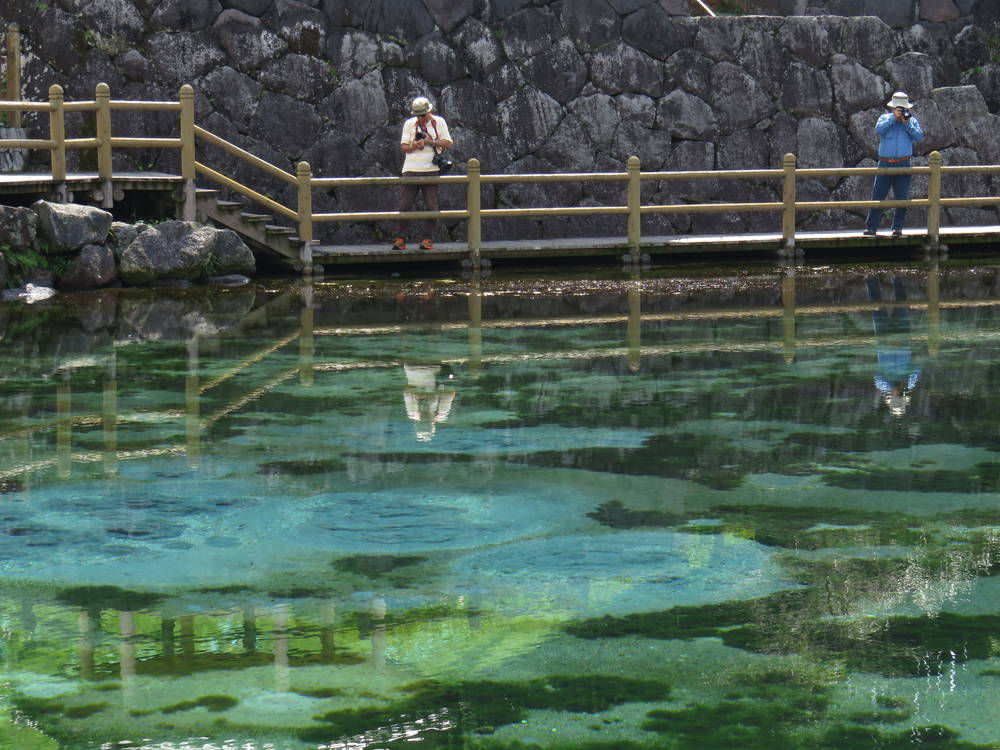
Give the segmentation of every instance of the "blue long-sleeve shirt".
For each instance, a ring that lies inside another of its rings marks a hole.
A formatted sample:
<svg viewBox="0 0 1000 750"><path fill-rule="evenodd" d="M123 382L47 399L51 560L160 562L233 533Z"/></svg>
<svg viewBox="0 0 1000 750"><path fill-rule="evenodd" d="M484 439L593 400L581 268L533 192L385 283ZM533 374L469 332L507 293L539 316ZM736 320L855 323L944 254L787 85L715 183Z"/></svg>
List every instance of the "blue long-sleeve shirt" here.
<svg viewBox="0 0 1000 750"><path fill-rule="evenodd" d="M913 143L920 142L925 135L916 117L911 117L908 122L901 122L896 119L893 113L884 113L879 118L875 126L875 131L879 137L879 158L899 158L912 156L913 150Z"/></svg>

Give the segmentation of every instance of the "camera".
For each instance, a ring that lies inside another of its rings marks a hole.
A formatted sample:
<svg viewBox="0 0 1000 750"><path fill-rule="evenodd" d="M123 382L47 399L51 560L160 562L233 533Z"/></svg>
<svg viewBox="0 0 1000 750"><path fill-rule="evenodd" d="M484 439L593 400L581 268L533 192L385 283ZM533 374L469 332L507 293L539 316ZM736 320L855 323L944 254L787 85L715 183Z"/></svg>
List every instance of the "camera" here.
<svg viewBox="0 0 1000 750"><path fill-rule="evenodd" d="M426 138L427 136L426 132L420 131L419 130L415 133L414 140L418 141Z"/></svg>
<svg viewBox="0 0 1000 750"><path fill-rule="evenodd" d="M446 173L454 166L454 162L442 153L437 153L432 157L432 162L439 170L442 174Z"/></svg>
<svg viewBox="0 0 1000 750"><path fill-rule="evenodd" d="M911 117L911 113L908 109L902 108L900 108L900 113L903 119L908 121Z"/></svg>

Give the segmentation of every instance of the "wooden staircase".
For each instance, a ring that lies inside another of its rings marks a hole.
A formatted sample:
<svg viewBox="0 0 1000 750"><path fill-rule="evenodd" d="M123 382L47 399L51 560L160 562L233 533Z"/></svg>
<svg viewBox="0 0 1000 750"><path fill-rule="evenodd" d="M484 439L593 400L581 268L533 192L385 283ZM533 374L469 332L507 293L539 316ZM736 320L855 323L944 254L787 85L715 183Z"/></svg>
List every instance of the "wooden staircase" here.
<svg viewBox="0 0 1000 750"><path fill-rule="evenodd" d="M245 210L245 203L219 199L219 190L202 188L195 190L197 220L203 223L212 223L237 232L255 253L264 255L269 260L301 273L305 266L302 257L305 243L296 234L296 229L273 224L273 217L266 214L252 213Z"/></svg>

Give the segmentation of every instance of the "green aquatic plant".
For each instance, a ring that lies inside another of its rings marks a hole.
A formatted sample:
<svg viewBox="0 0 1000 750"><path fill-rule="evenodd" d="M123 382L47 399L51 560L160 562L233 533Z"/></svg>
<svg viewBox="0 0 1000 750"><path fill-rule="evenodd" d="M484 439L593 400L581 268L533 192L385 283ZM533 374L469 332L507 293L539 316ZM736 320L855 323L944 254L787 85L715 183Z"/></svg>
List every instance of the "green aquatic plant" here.
<svg viewBox="0 0 1000 750"><path fill-rule="evenodd" d="M671 688L663 682L598 675L588 676L556 676L519 682L472 681L449 683L425 681L404 687L408 697L381 708L344 709L332 711L314 717L320 725L299 731L299 738L308 742L326 741L337 738L358 735L397 723L402 715L411 718L431 715L451 717L453 724L449 729L427 733L422 739L431 747L464 747L462 736L468 734L490 734L498 727L520 721L531 709L573 712L598 713L625 703L666 700Z"/></svg>
<svg viewBox="0 0 1000 750"><path fill-rule="evenodd" d="M427 557L416 555L405 556L383 555L358 555L336 559L333 563L334 568L340 571L359 575L369 578L379 578L400 568L409 567L427 561Z"/></svg>
<svg viewBox="0 0 1000 750"><path fill-rule="evenodd" d="M192 710L198 708L204 708L212 712L219 712L228 710L237 706L239 702L234 698L230 696L218 695L203 696L195 700L185 701L161 708L161 713L174 713Z"/></svg>
<svg viewBox="0 0 1000 750"><path fill-rule="evenodd" d="M166 596L149 592L140 592L123 589L113 586L80 586L59 591L55 597L58 602L90 611L108 610L127 611L136 611L150 609L165 600Z"/></svg>

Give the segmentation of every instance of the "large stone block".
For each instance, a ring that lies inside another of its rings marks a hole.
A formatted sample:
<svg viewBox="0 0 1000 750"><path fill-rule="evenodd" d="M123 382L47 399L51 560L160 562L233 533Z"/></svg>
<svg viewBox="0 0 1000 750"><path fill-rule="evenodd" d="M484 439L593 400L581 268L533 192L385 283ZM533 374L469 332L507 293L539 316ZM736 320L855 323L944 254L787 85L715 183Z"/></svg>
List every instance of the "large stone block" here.
<svg viewBox="0 0 1000 750"><path fill-rule="evenodd" d="M100 288L109 285L117 279L117 269L113 251L109 246L95 245L85 245L59 277L57 283L58 288L62 290L83 290Z"/></svg>
<svg viewBox="0 0 1000 750"><path fill-rule="evenodd" d="M264 63L273 59L283 53L287 48L287 43L273 31L265 27L260 19L232 8L221 12L212 26L219 44L226 55L226 61L232 66L244 72L255 71Z"/></svg>
<svg viewBox="0 0 1000 750"><path fill-rule="evenodd" d="M773 114L775 110L775 105L762 85L739 66L728 62L722 62L715 66L712 73L712 104L722 132L729 132L754 125Z"/></svg>
<svg viewBox="0 0 1000 750"><path fill-rule="evenodd" d="M567 37L562 37L547 49L527 61L523 67L523 73L528 83L552 97L561 104L565 104L577 96L580 92L587 79L587 66L581 54Z"/></svg>
<svg viewBox="0 0 1000 750"><path fill-rule="evenodd" d="M119 267L119 276L126 283L132 285L144 285L163 280L195 280L204 277L209 269L218 230L180 221L168 221L144 231L123 251Z"/></svg>
<svg viewBox="0 0 1000 750"><path fill-rule="evenodd" d="M718 134L719 128L713 108L699 97L676 88L658 102L657 126L668 131L677 138L706 141L712 140Z"/></svg>
<svg viewBox="0 0 1000 750"><path fill-rule="evenodd" d="M242 274L253 274L256 269L255 259L253 253L236 232L226 229L218 229L216 233L215 241L212 247L212 257L209 267L213 275Z"/></svg>
<svg viewBox="0 0 1000 750"><path fill-rule="evenodd" d="M592 83L602 92L611 94L630 93L641 93L653 96L663 95L664 65L654 58L626 44L620 42L606 47L590 55L590 73Z"/></svg>
<svg viewBox="0 0 1000 750"><path fill-rule="evenodd" d="M561 7L561 22L567 36L581 51L595 50L620 38L621 22L618 14L607 0L573 0L573 2L563 3Z"/></svg>
<svg viewBox="0 0 1000 750"><path fill-rule="evenodd" d="M151 21L154 28L171 31L188 31L201 30L209 28L223 8L219 0L161 0L158 4L152 15ZM93 5L101 5L100 2Z"/></svg>
<svg viewBox="0 0 1000 750"><path fill-rule="evenodd" d="M16 250L36 249L38 237L38 214L29 208L4 206L0 205L0 246L7 246Z"/></svg>
<svg viewBox="0 0 1000 750"><path fill-rule="evenodd" d="M38 216L39 238L43 240L49 254L59 255L72 253L89 244L102 245L106 242L113 218L111 213L94 207L75 204L59 204L41 200L33 203L32 208Z"/></svg>

